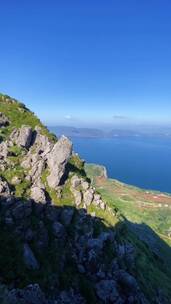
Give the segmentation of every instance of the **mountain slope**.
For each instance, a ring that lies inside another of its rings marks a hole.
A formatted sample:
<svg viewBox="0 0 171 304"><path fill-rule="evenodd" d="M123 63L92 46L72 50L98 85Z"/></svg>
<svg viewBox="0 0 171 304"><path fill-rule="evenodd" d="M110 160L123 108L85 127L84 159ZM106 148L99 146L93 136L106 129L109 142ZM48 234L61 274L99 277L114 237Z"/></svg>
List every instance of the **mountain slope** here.
<svg viewBox="0 0 171 304"><path fill-rule="evenodd" d="M164 263L163 257L157 255L147 242L140 237L140 230L145 229L156 239L157 235L148 227L139 223L135 223L125 216L123 210L119 211L117 204L111 204L110 197L99 194L99 188L95 189L93 183L86 173L84 162L72 151L72 143L66 137L56 138L44 127L37 117L22 104L8 96L0 95L0 131L1 135L0 152L0 238L2 246L0 248L0 295L1 303L45 304L68 303L170 303L171 293L170 287L171 275L168 265ZM163 246L165 252L170 252L170 248L158 237L157 241L159 246Z"/></svg>

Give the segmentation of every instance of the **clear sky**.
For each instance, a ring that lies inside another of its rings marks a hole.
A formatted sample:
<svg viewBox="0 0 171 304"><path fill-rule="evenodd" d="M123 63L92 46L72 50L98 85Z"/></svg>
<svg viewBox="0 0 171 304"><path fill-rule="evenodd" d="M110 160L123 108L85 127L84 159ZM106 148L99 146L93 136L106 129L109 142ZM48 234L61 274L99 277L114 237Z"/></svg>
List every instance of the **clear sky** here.
<svg viewBox="0 0 171 304"><path fill-rule="evenodd" d="M116 0L89 0L83 1L67 0L45 0L6 0L0 3L0 91L21 100L37 114L47 124L51 125L58 124L85 125L89 126L122 123L171 123L171 0Z"/></svg>

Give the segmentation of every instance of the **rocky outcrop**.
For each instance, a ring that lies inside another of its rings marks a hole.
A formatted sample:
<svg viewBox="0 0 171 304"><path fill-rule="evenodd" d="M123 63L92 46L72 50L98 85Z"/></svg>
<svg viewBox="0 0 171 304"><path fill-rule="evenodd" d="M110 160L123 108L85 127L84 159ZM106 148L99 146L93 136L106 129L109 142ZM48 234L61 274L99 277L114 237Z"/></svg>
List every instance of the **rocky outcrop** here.
<svg viewBox="0 0 171 304"><path fill-rule="evenodd" d="M74 197L74 201L76 206L78 207L82 205L80 204L83 204L83 207L86 208L90 206L92 204L97 207L104 210L106 209L106 203L102 200L101 195L100 195L96 193L94 188L85 180L82 178L77 177L79 176L73 175L71 179L71 185L70 189Z"/></svg>
<svg viewBox="0 0 171 304"><path fill-rule="evenodd" d="M7 157L9 153L8 151L9 147L9 146L8 142L2 141L4 142L0 143L0 169L1 171L5 171L5 170L7 167L7 161L8 163Z"/></svg>
<svg viewBox="0 0 171 304"><path fill-rule="evenodd" d="M61 179L65 172L65 167L71 155L72 151L72 144L66 137L62 137L56 144L52 144L46 136L42 135L40 130L37 126L34 133L34 138L33 145L22 162L23 167L28 170L28 173L26 179L32 183L31 192L31 198L38 202L38 201L44 203L47 201L44 189L45 188L42 182L42 175L46 167L50 173L47 180L49 187L59 190L57 188L61 180Z"/></svg>
<svg viewBox="0 0 171 304"><path fill-rule="evenodd" d="M3 127L5 127L9 125L10 123L9 119L6 117L4 113L0 112L0 128Z"/></svg>
<svg viewBox="0 0 171 304"><path fill-rule="evenodd" d="M10 137L11 141L15 143L17 145L27 149L30 147L32 139L32 128L28 126L23 126L19 129L14 129Z"/></svg>
<svg viewBox="0 0 171 304"><path fill-rule="evenodd" d="M1 178L0 179L0 196L7 197L10 195L10 190L9 186L7 182Z"/></svg>
<svg viewBox="0 0 171 304"><path fill-rule="evenodd" d="M31 188L30 198L34 200L34 201L38 203L42 203L45 204L47 202L44 188L42 188L39 186L33 185Z"/></svg>
<svg viewBox="0 0 171 304"><path fill-rule="evenodd" d="M51 152L49 153L48 158L48 165L50 172L49 176L47 178L48 186L54 189L60 184L61 179L63 176L65 172L65 167L68 161L71 156L72 152L72 144L70 140L64 136L62 136L54 146Z"/></svg>

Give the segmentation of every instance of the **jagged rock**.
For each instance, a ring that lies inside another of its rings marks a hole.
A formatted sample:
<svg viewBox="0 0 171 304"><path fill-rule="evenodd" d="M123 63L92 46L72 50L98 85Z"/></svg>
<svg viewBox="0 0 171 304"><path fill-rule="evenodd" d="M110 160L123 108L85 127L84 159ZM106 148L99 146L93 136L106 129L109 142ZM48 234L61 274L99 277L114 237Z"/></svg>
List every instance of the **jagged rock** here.
<svg viewBox="0 0 171 304"><path fill-rule="evenodd" d="M56 221L56 223L55 221L52 225L52 231L54 236L58 238L64 237L65 233L65 229L63 225L60 223Z"/></svg>
<svg viewBox="0 0 171 304"><path fill-rule="evenodd" d="M10 195L10 190L8 184L4 179L3 181L1 177L0 179L0 196L2 196L6 197Z"/></svg>
<svg viewBox="0 0 171 304"><path fill-rule="evenodd" d="M34 201L38 203L42 203L45 204L47 202L45 193L44 189L37 187L39 186L34 186L34 184L31 188L30 198L34 200Z"/></svg>
<svg viewBox="0 0 171 304"><path fill-rule="evenodd" d="M58 199L61 199L62 197L62 187L60 186L59 185L56 189L56 194Z"/></svg>
<svg viewBox="0 0 171 304"><path fill-rule="evenodd" d="M41 134L41 128L37 126L35 128L35 135L34 148L36 148L36 153L40 155L44 159L46 159L47 156L51 151L54 145L52 142L50 142L49 138L46 136Z"/></svg>
<svg viewBox="0 0 171 304"><path fill-rule="evenodd" d="M11 181L12 186L13 185L17 185L21 183L21 178L17 177L19 176L14 176Z"/></svg>
<svg viewBox="0 0 171 304"><path fill-rule="evenodd" d="M5 298L5 299L4 303L13 304L48 304L48 303L43 292L41 290L38 284L31 284L29 285L23 289L13 289L10 291L9 292Z"/></svg>
<svg viewBox="0 0 171 304"><path fill-rule="evenodd" d="M33 269L34 270L39 269L39 264L36 258L35 257L33 252L30 247L26 242L23 247L23 255L24 261L26 265L29 269Z"/></svg>
<svg viewBox="0 0 171 304"><path fill-rule="evenodd" d="M45 169L45 163L43 159L37 159L34 165L32 163L32 168L29 173L30 173L30 174L32 181L33 182L37 184L38 180L40 180L44 169Z"/></svg>
<svg viewBox="0 0 171 304"><path fill-rule="evenodd" d="M103 210L107 209L106 208L106 203L103 201L101 201L100 204L100 208Z"/></svg>
<svg viewBox="0 0 171 304"><path fill-rule="evenodd" d="M74 175L71 179L71 186L72 188L76 188L81 184L81 180L78 176Z"/></svg>
<svg viewBox="0 0 171 304"><path fill-rule="evenodd" d="M88 182L83 180L81 183L81 185L84 191L88 190L90 186Z"/></svg>
<svg viewBox="0 0 171 304"><path fill-rule="evenodd" d="M77 207L81 205L82 201L82 197L83 199L81 191L77 190L72 188L71 190L74 197L74 200L75 204Z"/></svg>
<svg viewBox="0 0 171 304"><path fill-rule="evenodd" d="M36 127L34 132L33 135L33 143L32 147L27 154L25 158L21 164L23 168L28 169L30 169L28 174L26 178L31 182L42 188L42 186L40 186L40 182L42 175L43 172L46 166L47 156L53 148L53 144L49 141L48 137L41 134L41 129L38 127Z"/></svg>
<svg viewBox="0 0 171 304"><path fill-rule="evenodd" d="M5 127L9 125L10 123L9 119L6 117L4 113L0 112L0 127Z"/></svg>
<svg viewBox="0 0 171 304"><path fill-rule="evenodd" d="M117 301L119 298L119 294L117 289L117 285L115 281L113 280L102 280L96 284L96 291L97 295L101 301L102 300L105 303L117 303Z"/></svg>
<svg viewBox="0 0 171 304"><path fill-rule="evenodd" d="M52 150L49 154L48 159L48 165L50 170L50 174L47 178L48 185L52 188L56 189L55 188L60 184L61 179L63 176L65 172L65 167L71 155L72 151L72 144L70 140L64 136L62 136L59 140L54 146Z"/></svg>
<svg viewBox="0 0 171 304"><path fill-rule="evenodd" d="M26 157L22 163L21 165L26 169L30 169L29 171L29 175L27 175L26 179L30 181L37 186L41 187L40 188L44 188L42 186L41 178L43 171L45 168L45 160L38 154L36 152L34 153L30 150ZM41 186L40 185L41 183Z"/></svg>
<svg viewBox="0 0 171 304"><path fill-rule="evenodd" d="M88 190L84 192L83 197L84 202L86 206L92 205L90 204L92 203L94 196L94 190L92 189L88 189Z"/></svg>
<svg viewBox="0 0 171 304"><path fill-rule="evenodd" d="M94 201L99 201L101 199L101 195L96 193L95 195L94 193Z"/></svg>
<svg viewBox="0 0 171 304"><path fill-rule="evenodd" d="M3 160L4 159L5 161L8 155L8 146L7 142L2 142L0 145L0 160Z"/></svg>
<svg viewBox="0 0 171 304"><path fill-rule="evenodd" d="M25 148L28 149L30 146L32 138L32 128L28 126L23 126L19 129L14 129L14 130L11 135L10 138L15 144Z"/></svg>

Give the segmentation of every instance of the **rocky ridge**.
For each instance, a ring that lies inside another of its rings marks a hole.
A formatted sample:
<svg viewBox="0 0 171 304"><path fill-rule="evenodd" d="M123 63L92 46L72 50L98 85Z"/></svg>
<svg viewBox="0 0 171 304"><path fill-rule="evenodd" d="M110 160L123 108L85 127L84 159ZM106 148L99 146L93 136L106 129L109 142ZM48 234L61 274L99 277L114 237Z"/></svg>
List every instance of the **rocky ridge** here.
<svg viewBox="0 0 171 304"><path fill-rule="evenodd" d="M133 242L124 237L127 233L125 219L119 214L117 209L111 207L101 196L92 185L84 170L84 162L73 152L71 140L63 136L58 140L53 138L29 110L25 106L10 98L2 95L0 101L1 120L0 171L0 238L4 245L0 250L0 298L4 304L37 304L42 303L46 304L71 303L131 303L170 303L168 296L164 291L151 285L152 290L150 294L141 281L141 276L136 268L137 254L141 254ZM153 255L150 262L155 262ZM19 120L23 115L26 119Z"/></svg>

